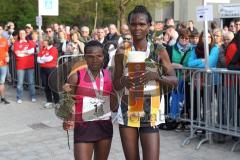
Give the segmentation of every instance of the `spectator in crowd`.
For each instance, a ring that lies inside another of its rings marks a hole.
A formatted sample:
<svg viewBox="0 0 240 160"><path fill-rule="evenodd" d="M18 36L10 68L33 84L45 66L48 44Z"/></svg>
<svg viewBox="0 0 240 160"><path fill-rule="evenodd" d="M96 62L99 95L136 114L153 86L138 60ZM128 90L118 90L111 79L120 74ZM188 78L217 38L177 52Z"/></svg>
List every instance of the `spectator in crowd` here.
<svg viewBox="0 0 240 160"><path fill-rule="evenodd" d="M87 26L83 26L82 28L81 26L81 34L80 41L84 43L86 43L91 40L91 37L89 36L90 32L88 27Z"/></svg>
<svg viewBox="0 0 240 160"><path fill-rule="evenodd" d="M120 38L119 33L118 35L118 31L115 25L114 24L110 24L109 27L109 32L106 36L104 42L104 44L109 41L113 41L118 42L118 41Z"/></svg>
<svg viewBox="0 0 240 160"><path fill-rule="evenodd" d="M223 34L223 43L220 48L219 53L219 55L217 67L220 68L226 68L226 51L229 44L233 39L234 37L234 33L230 31L229 31Z"/></svg>
<svg viewBox="0 0 240 160"><path fill-rule="evenodd" d="M153 41L154 36L153 38L155 30L155 25L154 27L155 23L153 22L152 22L149 28L149 33L147 37L150 41Z"/></svg>
<svg viewBox="0 0 240 160"><path fill-rule="evenodd" d="M51 27L47 27L46 30L46 36L53 38L54 35L53 31Z"/></svg>
<svg viewBox="0 0 240 160"><path fill-rule="evenodd" d="M228 32L229 31L228 26L224 26L223 29L223 34Z"/></svg>
<svg viewBox="0 0 240 160"><path fill-rule="evenodd" d="M82 114L85 108L90 108L89 104L96 105L89 102L90 100L105 96L106 101L110 101L104 104L108 104L113 101L108 100L112 97L110 95L112 91L112 82L110 74L108 70L102 68L104 61L103 45L97 41L91 41L86 44L84 53L85 59L87 63L88 68L83 68L72 74L68 80L67 84L64 87L65 90L74 94L76 100L74 108L75 108L74 118L70 118L69 120L65 120L63 124L63 129L68 130L74 128L74 156L76 160L91 160L94 152L94 159L107 160L110 151L111 143L113 135L113 128L110 116L106 116L104 120L83 121ZM103 84L103 93L101 93L100 89ZM97 88L94 88L94 83ZM111 106L105 106L109 108ZM112 102L110 105L112 106Z"/></svg>
<svg viewBox="0 0 240 160"><path fill-rule="evenodd" d="M80 30L78 26L74 25L71 30L71 32L76 32L80 33Z"/></svg>
<svg viewBox="0 0 240 160"><path fill-rule="evenodd" d="M67 41L70 41L71 37L70 35L71 33L71 27L70 26L66 26L65 28L66 38Z"/></svg>
<svg viewBox="0 0 240 160"><path fill-rule="evenodd" d="M67 45L67 49L66 53L69 54L74 55L83 54L84 52L84 43L79 40L80 38L80 34L77 32L72 32L71 35L71 40Z"/></svg>
<svg viewBox="0 0 240 160"><path fill-rule="evenodd" d="M8 70L9 55L8 52L8 43L7 39L2 36L3 31L4 31L3 29L3 25L0 24L0 102L5 104L9 104L10 103L5 97L5 89L4 85L6 78Z"/></svg>
<svg viewBox="0 0 240 160"><path fill-rule="evenodd" d="M176 31L174 26L170 25L171 26L166 26L166 31L170 36L170 41L168 43L169 46L173 46L176 42L178 37L178 32Z"/></svg>
<svg viewBox="0 0 240 160"><path fill-rule="evenodd" d="M109 28L108 27L104 27L105 36L106 35L110 34L109 33Z"/></svg>
<svg viewBox="0 0 240 160"><path fill-rule="evenodd" d="M149 122L148 118L144 118L140 122L140 117L135 117L132 119L124 115L130 115L133 113L128 109L129 105L128 96L124 94L121 98L121 102L118 113L123 114L118 118L121 139L124 153L125 159L132 160L136 160L140 159L139 150L139 138L142 146L143 159L150 160L159 160L160 151L160 143L159 128L155 126L159 125L158 124L158 120ZM150 14L144 6L137 6L129 13L128 18L129 27L133 38L133 45L132 50L141 51L149 53L149 56L154 53L150 51L150 46L153 44L147 40L147 36L152 19ZM167 67L166 73L163 79L161 79L159 74L155 72L149 72L135 78L140 78L140 85L145 84L149 81L156 81L161 83L161 84L167 81L172 84L176 84L177 81L174 70L171 64L167 52L162 45L157 55L161 55L160 60L156 57L151 60L158 62L157 61ZM115 56L114 82L114 86L116 90L128 89L133 86L135 80L131 80L129 76L125 76L123 72L125 69L124 60L124 56L125 50L120 47ZM152 114L152 105L147 102L152 101L145 96L143 105L144 115ZM146 120L144 123L144 119Z"/></svg>
<svg viewBox="0 0 240 160"><path fill-rule="evenodd" d="M121 28L120 29L120 34L123 35L129 34L130 30L129 32L129 28L127 24L122 24Z"/></svg>
<svg viewBox="0 0 240 160"><path fill-rule="evenodd" d="M236 31L235 25L234 21L231 21L229 27L229 31L233 32L235 35Z"/></svg>
<svg viewBox="0 0 240 160"><path fill-rule="evenodd" d="M234 20L235 28L236 29L235 32L236 34L240 29L240 18L238 18Z"/></svg>
<svg viewBox="0 0 240 160"><path fill-rule="evenodd" d="M179 68L188 67L188 60L191 54L192 50L192 46L189 41L191 32L186 28L184 29L179 30L179 36L175 45L171 47L171 50L169 51L170 59L174 68ZM187 125L187 123L181 121L178 123L174 124L174 121L169 119L165 122L168 123L169 121L172 123L164 125L163 129L174 129L176 126L176 131L180 131L189 130L189 125ZM185 91L185 95L186 97L190 97L190 87L187 82L184 83L186 89ZM187 108L182 109L187 111L185 112L189 114L190 106L190 102L189 99L185 99L186 106L183 106ZM179 82L183 81L187 81L187 79L184 79L183 75L181 73L176 76L178 76ZM168 104L170 103L166 103L166 105Z"/></svg>
<svg viewBox="0 0 240 160"><path fill-rule="evenodd" d="M194 26L194 24L193 20L189 20L188 23L188 30L192 33L190 34L194 33L197 33L198 31Z"/></svg>
<svg viewBox="0 0 240 160"><path fill-rule="evenodd" d="M91 39L94 40L98 40L97 29L96 29L92 31Z"/></svg>
<svg viewBox="0 0 240 160"><path fill-rule="evenodd" d="M165 26L175 26L175 24L174 19L170 17L170 18L165 19Z"/></svg>
<svg viewBox="0 0 240 160"><path fill-rule="evenodd" d="M58 39L59 25L58 23L54 23L52 26L53 30L53 35L54 39Z"/></svg>
<svg viewBox="0 0 240 160"><path fill-rule="evenodd" d="M164 28L164 24L161 22L156 22L154 25L154 30L158 32L162 32ZM158 36L159 36L159 35L158 34Z"/></svg>
<svg viewBox="0 0 240 160"><path fill-rule="evenodd" d="M56 33L53 31L52 27L47 27L46 30L46 36L51 37L53 39L54 43L54 45L53 43L54 47L59 47L57 46L59 43L58 34L56 37Z"/></svg>
<svg viewBox="0 0 240 160"><path fill-rule="evenodd" d="M55 103L56 105L59 101L59 94L54 91L50 89L48 81L49 77L53 70L57 69L56 68L58 56L58 53L57 48L53 47L53 39L50 37L45 37L43 41L43 47L39 53L37 59L37 61L40 65L40 72L41 76L42 84L44 87L45 94L46 98L47 101L43 107L47 109L55 107Z"/></svg>
<svg viewBox="0 0 240 160"><path fill-rule="evenodd" d="M197 45L192 51L188 61L188 67L193 68L205 68L206 61L205 60L205 52L204 47L205 37L203 32L201 32L199 39L199 41ZM217 66L218 57L219 53L219 48L214 42L214 38L212 34L208 30L208 36L207 34L208 39L209 53L208 64L209 68L216 68ZM199 103L205 104L205 98L203 98L204 94L203 89L200 90L200 93L197 93L196 88L195 86L194 90L193 95L194 93L193 117L195 121L199 115L198 119L202 119L206 116L205 115L201 115L197 110L198 103L197 102L197 96L201 98L199 99L204 99ZM216 75L212 74L214 75L213 78L209 78L211 81L212 79L214 80L208 83L210 83L215 84L213 85L218 84L217 75L215 74ZM200 129L196 131L198 132L196 133L203 134L205 133L205 131ZM205 110L205 108L200 105L200 110Z"/></svg>
<svg viewBox="0 0 240 160"><path fill-rule="evenodd" d="M98 41L103 44L105 37L105 33L103 28L99 28L97 29Z"/></svg>
<svg viewBox="0 0 240 160"><path fill-rule="evenodd" d="M215 31L214 30L214 29L219 28L217 22L216 21L212 21L210 25L211 29L211 32Z"/></svg>
<svg viewBox="0 0 240 160"><path fill-rule="evenodd" d="M165 47L169 46L170 47L168 44L170 40L170 38L171 38L169 33L168 32L167 33L165 29L163 32L162 43Z"/></svg>
<svg viewBox="0 0 240 160"><path fill-rule="evenodd" d="M214 41L216 45L217 43L218 47L221 47L222 43L223 43L222 38L223 33L222 29L218 28L215 28L213 31Z"/></svg>
<svg viewBox="0 0 240 160"><path fill-rule="evenodd" d="M173 46L172 47L171 53L169 53L172 64L174 68L178 68L187 67L188 65L188 61L190 54L192 51L192 47L189 41L190 37L190 31L187 29L183 29L179 31L179 37L175 45Z"/></svg>
<svg viewBox="0 0 240 160"><path fill-rule="evenodd" d="M187 29L187 23L185 21L181 21L177 24L176 29L176 30L179 34L179 31L183 29Z"/></svg>
<svg viewBox="0 0 240 160"><path fill-rule="evenodd" d="M239 50L240 46L240 29L236 34L232 41L230 43L228 47L227 46L226 55L226 65L228 69L235 70L240 70L240 48Z"/></svg>
<svg viewBox="0 0 240 160"><path fill-rule="evenodd" d="M34 31L32 33L32 41L34 42L35 46L35 53L38 53L40 50L39 45L42 46L41 42L40 44L39 41L39 36L38 32Z"/></svg>
<svg viewBox="0 0 240 160"><path fill-rule="evenodd" d="M65 32L65 25L64 24L60 24L59 27L58 32L62 31ZM58 35L59 37L59 34Z"/></svg>
<svg viewBox="0 0 240 160"><path fill-rule="evenodd" d="M109 61L108 65L110 68L113 63L112 61L117 49L117 46L122 43L122 38L118 33L118 31L115 25L116 24L110 24L109 27L109 33L105 38L103 44L106 45L105 48L107 51L108 49Z"/></svg>
<svg viewBox="0 0 240 160"><path fill-rule="evenodd" d="M153 41L156 43L162 44L161 43L161 39L163 35L164 24L160 22L156 22L154 25L154 32L152 36Z"/></svg>
<svg viewBox="0 0 240 160"><path fill-rule="evenodd" d="M31 24L26 24L25 29L26 35L27 33L26 40L32 40L33 39L32 36L33 28Z"/></svg>
<svg viewBox="0 0 240 160"><path fill-rule="evenodd" d="M199 41L199 33L197 32L192 32L190 36L190 42L193 48L195 48L197 45Z"/></svg>
<svg viewBox="0 0 240 160"><path fill-rule="evenodd" d="M11 39L10 41L11 38L12 40L12 35L15 30L15 26L13 22L9 21L6 26L4 30L5 30L2 34L2 36L6 38L9 42L9 46L10 44Z"/></svg>
<svg viewBox="0 0 240 160"><path fill-rule="evenodd" d="M228 46L233 39L234 38L234 34L231 32L229 31L223 34L223 44L226 46L224 47L228 47Z"/></svg>
<svg viewBox="0 0 240 160"><path fill-rule="evenodd" d="M27 41L26 38L26 34L25 30L20 30L19 33L19 40L14 43L14 52L16 57L16 61L17 79L17 103L21 104L22 102L23 86L25 74L27 74L29 87L30 94L31 100L32 102L36 102L35 90L34 75L34 61L35 45L33 41Z"/></svg>
<svg viewBox="0 0 240 160"><path fill-rule="evenodd" d="M198 44L197 44L196 48L192 50L191 54L188 61L188 66L194 68L204 68L205 66L205 57L204 46L204 42L203 31L200 35ZM209 67L212 68L216 68L218 59L219 51L219 47L214 43L214 39L212 34L210 33L209 32L207 38L208 36L209 54Z"/></svg>
<svg viewBox="0 0 240 160"><path fill-rule="evenodd" d="M59 57L65 54L67 50L67 46L68 42L66 38L67 37L64 31L60 31L58 32L59 36L58 34L59 39L57 47L58 46L57 50L58 48L58 57Z"/></svg>

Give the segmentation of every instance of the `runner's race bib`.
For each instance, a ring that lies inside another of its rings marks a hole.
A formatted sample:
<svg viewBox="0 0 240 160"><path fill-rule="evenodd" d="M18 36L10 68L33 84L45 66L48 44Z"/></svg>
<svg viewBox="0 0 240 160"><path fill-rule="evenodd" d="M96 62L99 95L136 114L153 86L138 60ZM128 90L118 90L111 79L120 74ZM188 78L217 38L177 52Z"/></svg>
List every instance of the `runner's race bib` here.
<svg viewBox="0 0 240 160"><path fill-rule="evenodd" d="M102 120L106 120L110 119L111 114L110 107L110 96L103 96L102 99L95 98L86 96L83 97L83 102L82 117L83 121L91 121Z"/></svg>

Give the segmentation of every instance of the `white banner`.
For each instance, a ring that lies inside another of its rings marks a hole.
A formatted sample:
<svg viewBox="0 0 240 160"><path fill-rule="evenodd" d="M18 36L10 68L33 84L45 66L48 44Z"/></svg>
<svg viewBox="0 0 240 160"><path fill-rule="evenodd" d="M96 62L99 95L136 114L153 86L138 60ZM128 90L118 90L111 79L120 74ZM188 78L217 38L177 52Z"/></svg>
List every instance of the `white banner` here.
<svg viewBox="0 0 240 160"><path fill-rule="evenodd" d="M198 22L205 21L212 21L213 19L213 6L211 5L208 5L204 6L198 6L196 12L197 20Z"/></svg>
<svg viewBox="0 0 240 160"><path fill-rule="evenodd" d="M231 18L240 17L240 3L235 3L237 4L223 4L219 5L219 9L218 9L220 16L220 18Z"/></svg>
<svg viewBox="0 0 240 160"><path fill-rule="evenodd" d="M39 15L55 16L58 16L59 14L59 0L38 0L38 7Z"/></svg>

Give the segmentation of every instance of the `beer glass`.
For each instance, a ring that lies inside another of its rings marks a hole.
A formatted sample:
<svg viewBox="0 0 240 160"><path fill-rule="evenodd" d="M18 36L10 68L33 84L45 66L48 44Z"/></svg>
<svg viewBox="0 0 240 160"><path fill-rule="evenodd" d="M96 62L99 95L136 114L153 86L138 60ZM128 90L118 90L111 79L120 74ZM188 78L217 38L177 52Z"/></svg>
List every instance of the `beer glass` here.
<svg viewBox="0 0 240 160"><path fill-rule="evenodd" d="M132 79L134 83L134 86L129 89L129 96L128 100L129 104L129 111L132 112L143 112L144 91L144 85L141 85L140 82L140 75L145 72L145 66L146 52L138 51L130 51L128 55L128 74L131 80Z"/></svg>

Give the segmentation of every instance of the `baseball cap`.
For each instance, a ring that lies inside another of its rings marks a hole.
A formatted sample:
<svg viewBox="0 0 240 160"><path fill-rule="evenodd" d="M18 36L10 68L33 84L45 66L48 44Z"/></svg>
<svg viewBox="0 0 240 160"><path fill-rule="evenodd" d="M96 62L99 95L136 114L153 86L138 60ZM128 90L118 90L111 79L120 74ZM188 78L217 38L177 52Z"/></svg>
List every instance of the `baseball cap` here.
<svg viewBox="0 0 240 160"><path fill-rule="evenodd" d="M25 28L32 28L31 24L27 24L26 23Z"/></svg>

